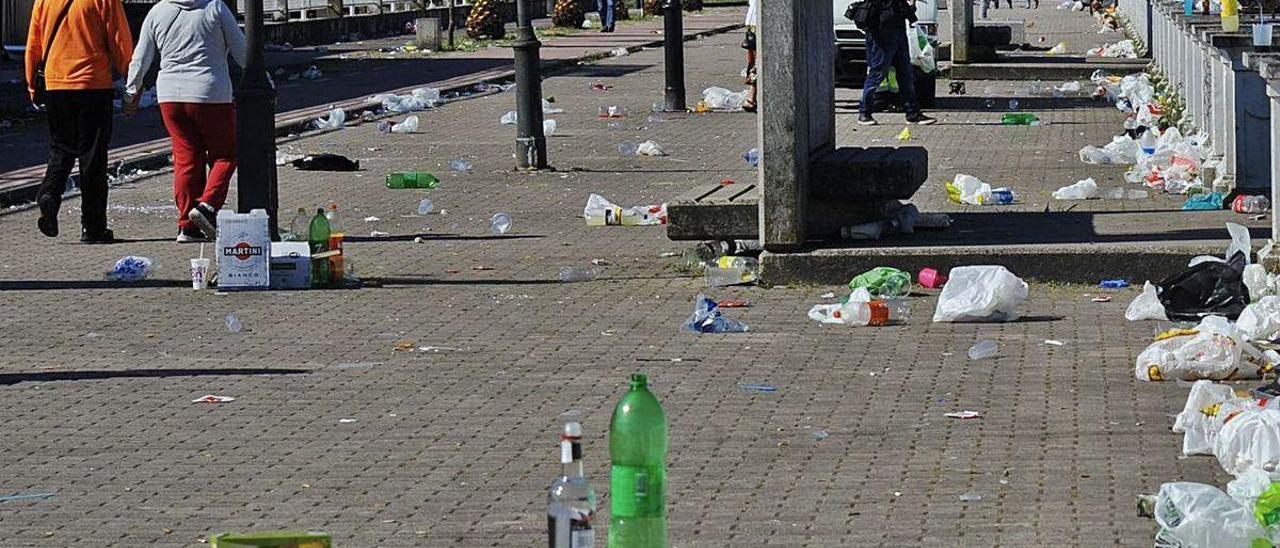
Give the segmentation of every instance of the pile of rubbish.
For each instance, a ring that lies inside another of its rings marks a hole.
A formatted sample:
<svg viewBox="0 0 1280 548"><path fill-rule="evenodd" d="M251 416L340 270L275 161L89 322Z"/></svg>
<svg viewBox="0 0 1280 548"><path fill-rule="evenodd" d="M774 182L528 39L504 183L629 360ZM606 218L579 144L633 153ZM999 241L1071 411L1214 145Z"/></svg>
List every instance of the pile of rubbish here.
<svg viewBox="0 0 1280 548"><path fill-rule="evenodd" d="M1138 55L1136 44L1133 40L1126 39L1113 44L1109 44L1091 49L1086 52L1088 56L1104 57L1109 58L1119 58L1136 59Z"/></svg>
<svg viewBox="0 0 1280 548"><path fill-rule="evenodd" d="M1020 315L1019 309L1028 296L1028 284L1002 266L969 266L953 268L947 277L930 268L922 269L915 278L921 288L942 290L932 319L934 323L1001 322L1015 321ZM911 273L890 267L878 267L854 277L849 284L850 294L835 303L817 304L810 308L808 316L819 323L858 326L880 326L905 323L911 316L911 307L907 299L912 293L913 286ZM834 298L834 293L823 296Z"/></svg>
<svg viewBox="0 0 1280 548"><path fill-rule="evenodd" d="M370 97L366 100L366 104L380 105L383 111L394 113L404 113L424 110L437 107L443 102L440 90L433 88L416 88L408 95L398 95L391 93L378 94Z"/></svg>
<svg viewBox="0 0 1280 548"><path fill-rule="evenodd" d="M740 111L749 94L749 90L744 90L740 92L732 92L726 88L716 87L711 87L704 90L702 100L697 104L695 111L699 112L716 111Z"/></svg>
<svg viewBox="0 0 1280 548"><path fill-rule="evenodd" d="M1269 242L1255 255L1247 228L1230 222L1227 227L1232 240L1223 257L1203 256L1192 259L1185 271L1154 284L1149 281L1126 311L1126 319L1186 322L1159 334L1135 361L1135 378L1144 381L1193 381L1183 407L1172 423L1172 432L1182 435L1182 456L1213 456L1224 471L1234 477L1224 492L1213 485L1185 482L1164 483L1155 495L1138 495L1139 514L1157 521L1156 545L1201 548L1274 546L1280 538L1280 392L1275 370L1280 363L1280 277L1272 276L1259 264L1273 257L1274 244ZM1271 381L1246 392L1218 382L1258 379Z"/></svg>

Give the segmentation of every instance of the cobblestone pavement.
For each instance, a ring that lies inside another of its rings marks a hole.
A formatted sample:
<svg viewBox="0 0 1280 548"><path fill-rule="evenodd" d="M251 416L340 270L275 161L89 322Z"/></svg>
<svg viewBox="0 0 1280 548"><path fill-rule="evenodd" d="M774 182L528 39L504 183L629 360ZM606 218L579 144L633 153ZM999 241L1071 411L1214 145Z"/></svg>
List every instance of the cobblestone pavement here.
<svg viewBox="0 0 1280 548"><path fill-rule="evenodd" d="M669 517L673 546L1130 546L1150 543L1155 525L1133 516L1133 496L1172 479L1226 483L1212 459L1177 459L1181 439L1167 431L1186 389L1133 381L1132 358L1158 325L1122 321L1132 290L1117 291L1114 303L1091 303L1092 287L1034 284L1021 322L995 325L930 324L934 295L912 297L914 316L906 325L863 329L831 328L804 316L830 287L716 289L714 296L751 299L753 307L727 312L752 326L747 334L698 336L678 330L703 286L659 254L681 248L656 227L589 228L577 217L590 191L627 205L667 200L697 183L752 177L739 157L755 137L751 114L662 115L663 122L645 121L662 88L661 51L648 51L587 66L544 83L564 110L549 147L555 171L533 174L511 172L514 129L496 122L515 102L511 93L465 101L423 114L421 134L382 136L370 124L306 137L285 146L293 151L331 151L359 157L365 170L357 174L280 171L283 210L338 201L345 211L351 261L372 286L361 290L219 294L189 290L185 263L199 247L175 245L168 175L144 179L113 190L112 226L128 243L91 247L37 236L32 210L0 216L0 341L0 414L6 417L0 454L0 494L53 492L52 499L0 503L0 535L5 546L191 545L215 532L293 527L330 531L340 546L531 546L544 542L544 489L556 472L555 417L572 408L585 412L587 470L601 498L600 529L608 519L607 420L630 372L647 371L670 421ZM919 133L938 163L997 177L1055 165L1026 156L1027 147L1045 147L1047 158L1105 137L1120 123L1113 109L1055 110L1053 121L1034 142L983 137L996 128L962 122L975 113L943 111L944 124ZM725 35L688 43L689 87L741 86L739 36ZM384 189L382 174L407 167L438 170L459 156L476 164L470 173L444 173L442 187L429 193ZM146 254L160 264L152 281L132 287L99 281L112 262L124 254ZM593 258L612 263L593 283L555 282L560 266L588 266ZM618 142L653 138L672 154L661 158L619 157ZM964 351L984 337L1001 341L1000 357L971 363ZM486 220L497 210L514 215L512 234L489 237ZM595 117L598 107L618 104L632 113L615 128ZM897 132L897 128L847 131L842 117L841 141ZM190 404L204 393L235 396L233 404ZM424 217L413 213L425 194L442 210ZM959 409L981 411L981 420L961 421L942 417ZM738 383L771 383L775 393L744 393ZM76 210L63 210L63 233L74 234ZM613 92L588 91L597 78L609 79ZM223 324L235 313L245 330L233 334ZM1047 181L1075 171L1065 164ZM927 188L924 203L942 205Z"/></svg>

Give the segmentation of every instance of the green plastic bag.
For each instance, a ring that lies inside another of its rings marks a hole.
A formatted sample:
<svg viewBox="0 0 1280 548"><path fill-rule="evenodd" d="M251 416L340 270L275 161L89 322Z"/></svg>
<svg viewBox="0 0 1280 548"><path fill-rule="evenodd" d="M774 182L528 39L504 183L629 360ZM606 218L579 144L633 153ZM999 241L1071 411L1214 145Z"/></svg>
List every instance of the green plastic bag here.
<svg viewBox="0 0 1280 548"><path fill-rule="evenodd" d="M873 296L883 298L893 298L905 296L911 292L911 275L904 271L890 267L878 267L853 278L849 284L850 290L855 290L860 287L866 288Z"/></svg>
<svg viewBox="0 0 1280 548"><path fill-rule="evenodd" d="M1270 527L1280 521L1280 483L1273 483L1258 497L1254 507L1254 515L1258 523L1265 527Z"/></svg>
<svg viewBox="0 0 1280 548"><path fill-rule="evenodd" d="M330 534L317 532L289 531L272 531L266 532L239 534L229 533L217 534L210 538L211 548L333 548Z"/></svg>
<svg viewBox="0 0 1280 548"><path fill-rule="evenodd" d="M877 92L885 92L898 93L899 89L896 72L896 69L890 68L885 78L877 88Z"/></svg>

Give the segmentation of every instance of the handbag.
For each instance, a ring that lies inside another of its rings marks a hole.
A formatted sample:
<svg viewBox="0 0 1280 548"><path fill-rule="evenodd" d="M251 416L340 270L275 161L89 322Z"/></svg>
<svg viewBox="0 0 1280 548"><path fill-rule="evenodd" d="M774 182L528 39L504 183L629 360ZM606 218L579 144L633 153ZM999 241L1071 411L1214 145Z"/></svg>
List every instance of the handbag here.
<svg viewBox="0 0 1280 548"><path fill-rule="evenodd" d="M66 17L74 0L68 0L66 4L56 20L51 30L40 62L35 68L31 84L33 92L33 103L38 107L42 108L46 106L48 99L45 70L46 64L49 57L49 53L60 26Z"/></svg>

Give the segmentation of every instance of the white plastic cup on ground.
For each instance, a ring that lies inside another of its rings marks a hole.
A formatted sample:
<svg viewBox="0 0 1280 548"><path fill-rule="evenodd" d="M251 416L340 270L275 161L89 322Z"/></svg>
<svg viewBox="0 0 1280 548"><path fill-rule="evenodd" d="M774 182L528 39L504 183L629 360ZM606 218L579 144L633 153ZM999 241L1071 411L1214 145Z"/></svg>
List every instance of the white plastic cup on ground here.
<svg viewBox="0 0 1280 548"><path fill-rule="evenodd" d="M1260 23L1252 25L1252 29L1253 45L1259 47L1263 47L1272 45L1273 31L1273 26L1269 23Z"/></svg>
<svg viewBox="0 0 1280 548"><path fill-rule="evenodd" d="M501 235L505 234L510 230L512 223L512 219L510 215L506 213L500 212L492 215L490 229L492 234L497 235Z"/></svg>
<svg viewBox="0 0 1280 548"><path fill-rule="evenodd" d="M968 355L971 360L978 360L993 357L999 352L999 345L996 341L988 339L979 342L969 349Z"/></svg>
<svg viewBox="0 0 1280 548"><path fill-rule="evenodd" d="M191 266L190 270L193 290L203 290L208 288L208 277L211 260L206 258L192 258L190 261Z"/></svg>

